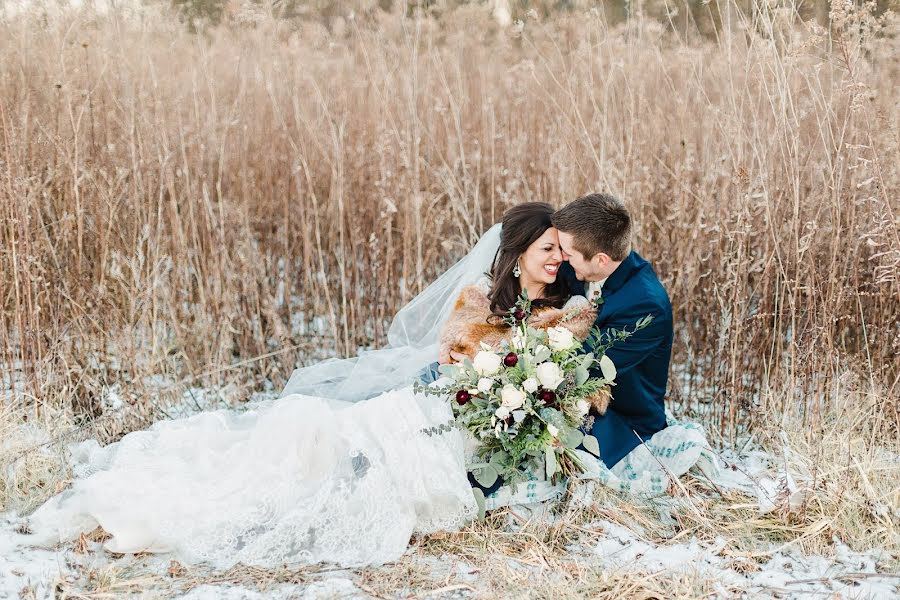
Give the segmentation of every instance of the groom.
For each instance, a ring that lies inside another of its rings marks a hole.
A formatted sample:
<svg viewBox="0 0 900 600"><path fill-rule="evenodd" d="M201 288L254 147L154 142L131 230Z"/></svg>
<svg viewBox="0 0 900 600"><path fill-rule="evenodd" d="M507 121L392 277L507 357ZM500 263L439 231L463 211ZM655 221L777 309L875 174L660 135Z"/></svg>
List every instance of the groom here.
<svg viewBox="0 0 900 600"><path fill-rule="evenodd" d="M609 407L603 415L595 413L592 434L599 442L601 459L611 468L644 440L666 427L664 403L673 338L673 325L671 305L667 294L649 263L631 249L632 218L623 203L609 194L588 194L556 211L551 222L556 227L565 264L558 273L568 281L572 293L582 293L599 308L594 326L602 332L625 329L632 331L637 321L650 314L653 318L649 325L608 350L606 354L614 363L617 373ZM594 351L590 339L583 348L585 352ZM598 369L592 376L601 376Z"/></svg>

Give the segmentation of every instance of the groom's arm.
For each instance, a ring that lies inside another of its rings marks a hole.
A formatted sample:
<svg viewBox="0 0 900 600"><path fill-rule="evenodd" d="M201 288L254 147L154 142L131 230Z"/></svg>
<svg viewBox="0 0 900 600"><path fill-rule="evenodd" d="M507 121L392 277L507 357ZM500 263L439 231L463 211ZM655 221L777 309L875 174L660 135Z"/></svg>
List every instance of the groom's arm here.
<svg viewBox="0 0 900 600"><path fill-rule="evenodd" d="M638 320L649 315L653 317L649 325L624 340L619 341L606 351L606 355L611 359L616 368L618 378L634 369L655 352L671 338L672 324L671 313L662 306L645 305L637 307L626 316L620 316L603 322L598 328L603 334L602 339L606 340L614 330L622 330L633 331ZM627 412L629 408L629 398L618 395L615 403ZM582 349L586 352L594 352L596 339L593 335ZM591 377L603 377L599 368L594 368L591 373Z"/></svg>

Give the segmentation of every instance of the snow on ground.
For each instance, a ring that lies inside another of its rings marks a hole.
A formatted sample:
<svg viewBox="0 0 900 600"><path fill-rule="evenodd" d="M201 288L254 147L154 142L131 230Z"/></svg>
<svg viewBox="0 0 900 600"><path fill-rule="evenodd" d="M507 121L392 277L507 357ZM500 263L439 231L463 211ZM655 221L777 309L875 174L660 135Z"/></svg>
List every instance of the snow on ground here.
<svg viewBox="0 0 900 600"><path fill-rule="evenodd" d="M877 577L877 564L889 560L885 552L854 553L838 542L838 550L834 559L817 556L805 556L791 548L775 552L770 559L760 565L751 560L729 557L727 540L719 537L712 545L702 545L693 540L678 544L661 546L641 540L630 530L620 525L606 521L595 523L608 535L593 548L604 568L642 573L679 572L714 579L722 584L746 590L756 595L774 595L794 597L808 597L813 594L851 598L881 598L900 597L899 581L892 576Z"/></svg>
<svg viewBox="0 0 900 600"><path fill-rule="evenodd" d="M365 600L371 597L357 588L355 584L347 578L336 577L310 583L301 589L297 585L284 584L267 589L263 592L248 589L243 587L223 585L203 585L195 588L186 594L178 596L178 600L327 600L335 599L348 600Z"/></svg>
<svg viewBox="0 0 900 600"><path fill-rule="evenodd" d="M673 542L655 543L619 523L599 519L583 527L597 537L583 536L558 559L609 573L627 573L639 576L680 573L699 579L714 580L718 597L734 597L733 590L738 589L747 597L810 598L900 598L900 576L884 573L885 565L896 564L896 559L877 549L858 553L835 540L834 557L805 555L791 542L753 555L732 549L724 536L710 541L688 536ZM156 555L122 556L105 553L99 543L86 541L51 550L29 547L26 537L17 532L26 521L13 513L0 514L0 600L25 598L46 599L59 597L58 588L76 592L102 589L112 597L136 595L147 598L176 598L186 600L219 600L369 598L361 573L337 568L297 578L302 583L252 583L237 585L197 567L190 575L201 574L204 581L190 583L171 574L172 557ZM761 512L770 510L779 494L797 483L783 471L784 461L749 445L738 454L725 452L722 456L727 467L723 475L732 488L752 483ZM428 573L428 597L486 597L490 588L478 569L455 555L433 556L413 548L402 560L403 565ZM264 391L237 406L225 389L189 388L175 405L166 406L164 413L170 418L185 417L203 410L246 408L277 397L273 390ZM517 506L516 513L541 522L557 518L543 506L532 509ZM497 558L509 562L509 570L540 578L544 566L532 567L512 558ZM111 387L102 399L108 410L120 410L125 406L120 389ZM389 597L420 596L425 589L394 589ZM369 570L370 574L387 573L392 565ZM675 499L663 498L659 505L673 507ZM168 387L173 382L159 381L159 387ZM515 531L520 527L512 522L507 529ZM663 509L661 519L671 518Z"/></svg>
<svg viewBox="0 0 900 600"><path fill-rule="evenodd" d="M0 516L0 599L17 599L27 596L23 590L31 590L35 598L52 598L55 582L69 573L69 569L57 553L45 550L29 548L21 544L15 532L16 520L13 515Z"/></svg>
<svg viewBox="0 0 900 600"><path fill-rule="evenodd" d="M882 551L854 552L836 540L834 558L804 555L793 544L773 548L762 558L731 550L725 537L709 541L689 537L677 543L653 543L621 524L601 519L584 526L597 534L596 542L587 537L570 546L564 560L576 561L586 567L610 573L632 573L638 576L680 573L699 579L714 580L717 597L734 597L733 589L740 589L745 597L812 598L900 598L900 577L882 572L885 564L891 564L891 557ZM259 588L215 581L191 588L170 578L171 557L157 555L119 556L105 553L97 542L71 545L55 550L33 548L24 544L27 539L16 531L25 521L11 514L0 516L0 600L24 598L53 599L58 583L73 591L88 589L107 573L116 573L121 587L115 589L114 596L136 595L187 600L228 600L287 599L318 600L328 598L371 598L360 586L360 574L349 570L326 570L299 583L272 583ZM466 598L483 596L479 571L456 556L432 556L412 550L402 560L429 573L436 591L430 597ZM766 476L760 469L773 461L758 452L745 456L738 469L759 480ZM530 567L512 559L499 558L510 562L509 569L537 575L542 566ZM516 510L530 519L556 519L549 510ZM418 595L424 590L398 589L393 597L402 598L411 593Z"/></svg>

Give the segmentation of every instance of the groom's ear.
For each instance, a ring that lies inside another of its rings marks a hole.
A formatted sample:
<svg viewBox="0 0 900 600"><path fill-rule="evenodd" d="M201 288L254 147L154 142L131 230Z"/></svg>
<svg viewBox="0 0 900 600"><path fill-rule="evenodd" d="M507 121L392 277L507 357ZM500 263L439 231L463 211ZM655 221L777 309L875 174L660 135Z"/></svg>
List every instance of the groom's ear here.
<svg viewBox="0 0 900 600"><path fill-rule="evenodd" d="M597 266L602 267L606 267L612 260L610 256L602 252L598 252L593 258L592 260Z"/></svg>

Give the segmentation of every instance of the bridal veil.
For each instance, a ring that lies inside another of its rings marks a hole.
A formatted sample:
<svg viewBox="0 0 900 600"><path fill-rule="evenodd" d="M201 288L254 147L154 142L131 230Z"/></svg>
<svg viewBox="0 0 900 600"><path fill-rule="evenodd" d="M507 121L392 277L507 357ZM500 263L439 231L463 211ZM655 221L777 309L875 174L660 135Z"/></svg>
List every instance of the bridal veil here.
<svg viewBox="0 0 900 600"><path fill-rule="evenodd" d="M480 239L467 255L455 264L398 312L388 330L388 345L384 348L361 352L358 356L344 359L332 359L295 369L280 396L299 394L344 401L359 401L411 382L424 367L438 360L439 334L462 288L475 282L490 270L500 245L501 224L495 224Z"/></svg>

